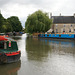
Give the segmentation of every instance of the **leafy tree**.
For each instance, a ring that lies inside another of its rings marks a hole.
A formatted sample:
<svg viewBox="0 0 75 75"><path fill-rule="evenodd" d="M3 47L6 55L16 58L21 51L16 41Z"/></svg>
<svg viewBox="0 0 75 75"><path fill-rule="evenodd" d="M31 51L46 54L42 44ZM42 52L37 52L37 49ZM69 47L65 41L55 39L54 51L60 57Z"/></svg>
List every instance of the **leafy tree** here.
<svg viewBox="0 0 75 75"><path fill-rule="evenodd" d="M2 32L11 32L12 31L12 27L10 23L6 20L3 22L2 28Z"/></svg>
<svg viewBox="0 0 75 75"><path fill-rule="evenodd" d="M0 12L0 32L3 32L1 33L6 32L17 31L17 32L22 30L22 26L20 21L19 21L18 17L14 16L11 17L7 19L4 18Z"/></svg>
<svg viewBox="0 0 75 75"><path fill-rule="evenodd" d="M4 21L4 18L0 12L0 33L2 30L2 25Z"/></svg>
<svg viewBox="0 0 75 75"><path fill-rule="evenodd" d="M1 13L0 14L0 27L3 23L4 19Z"/></svg>
<svg viewBox="0 0 75 75"><path fill-rule="evenodd" d="M12 28L8 21L3 17L1 13L0 14L0 32L8 32L12 30Z"/></svg>
<svg viewBox="0 0 75 75"><path fill-rule="evenodd" d="M12 28L12 30L17 32L22 30L22 26L20 21L19 21L18 17L14 16L11 17L7 19L10 24L11 24Z"/></svg>
<svg viewBox="0 0 75 75"><path fill-rule="evenodd" d="M29 15L25 24L25 26L26 32L30 33L37 32L45 32L50 29L51 23L52 25L52 20L50 20L48 14L47 13L43 13L43 12L39 10L33 13L34 14Z"/></svg>

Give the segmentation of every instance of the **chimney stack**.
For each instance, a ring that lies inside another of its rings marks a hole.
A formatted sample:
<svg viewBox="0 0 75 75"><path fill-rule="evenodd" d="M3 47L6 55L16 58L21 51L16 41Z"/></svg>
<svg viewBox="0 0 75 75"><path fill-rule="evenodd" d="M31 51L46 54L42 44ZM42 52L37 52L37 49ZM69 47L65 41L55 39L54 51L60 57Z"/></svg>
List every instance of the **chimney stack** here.
<svg viewBox="0 0 75 75"><path fill-rule="evenodd" d="M52 13L50 13L50 20L52 16Z"/></svg>
<svg viewBox="0 0 75 75"><path fill-rule="evenodd" d="M74 14L74 19L75 17L75 12Z"/></svg>
<svg viewBox="0 0 75 75"><path fill-rule="evenodd" d="M60 15L58 16L61 16L61 12Z"/></svg>

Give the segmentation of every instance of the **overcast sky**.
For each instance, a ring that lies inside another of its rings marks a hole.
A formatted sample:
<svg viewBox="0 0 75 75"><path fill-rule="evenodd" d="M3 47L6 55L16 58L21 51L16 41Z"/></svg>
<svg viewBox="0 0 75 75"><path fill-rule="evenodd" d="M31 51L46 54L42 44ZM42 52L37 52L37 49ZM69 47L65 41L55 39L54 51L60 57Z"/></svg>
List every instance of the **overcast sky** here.
<svg viewBox="0 0 75 75"><path fill-rule="evenodd" d="M65 15L64 16L68 15L72 16L75 12L75 0L0 0L0 8L2 15L6 18L10 17L11 16L18 16L21 22L23 27L24 27L25 23L26 20L28 15L33 13L34 12L38 10L42 10L42 11L50 13L51 11L52 13L53 17L54 16L58 15L57 16L61 13L61 15Z"/></svg>

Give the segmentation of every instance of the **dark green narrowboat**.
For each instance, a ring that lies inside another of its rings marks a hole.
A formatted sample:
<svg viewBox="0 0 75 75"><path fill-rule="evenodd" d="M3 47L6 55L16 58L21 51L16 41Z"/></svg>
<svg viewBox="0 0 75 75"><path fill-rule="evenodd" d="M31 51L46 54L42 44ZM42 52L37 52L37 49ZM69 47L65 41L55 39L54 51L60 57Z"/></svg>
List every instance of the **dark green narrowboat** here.
<svg viewBox="0 0 75 75"><path fill-rule="evenodd" d="M10 63L15 62L20 60L21 53L22 52L18 50L17 42L15 41L8 40L7 38L5 39L1 39L2 38L6 38L4 37L0 37L0 65L2 63Z"/></svg>

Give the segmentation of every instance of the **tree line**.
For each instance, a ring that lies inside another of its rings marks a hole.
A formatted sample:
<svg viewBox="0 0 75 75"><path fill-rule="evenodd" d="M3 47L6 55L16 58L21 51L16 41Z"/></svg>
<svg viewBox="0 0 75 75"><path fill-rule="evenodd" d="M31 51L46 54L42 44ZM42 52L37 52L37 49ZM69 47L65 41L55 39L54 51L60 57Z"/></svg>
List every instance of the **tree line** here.
<svg viewBox="0 0 75 75"><path fill-rule="evenodd" d="M0 14L0 33L1 33L5 32L3 33L9 32L13 32L13 31L17 32L22 31L22 27L21 22L20 22L18 17L16 16L12 16L6 19L3 17L1 13Z"/></svg>
<svg viewBox="0 0 75 75"><path fill-rule="evenodd" d="M33 13L28 16L26 21L25 24L25 32L29 33L42 32L47 32L50 28L52 24L52 20L50 19L49 18L48 13L45 12L45 13L40 10L37 11ZM1 13L0 14L0 33L3 32L1 33L6 32L4 33L9 32L14 32L12 31L18 32L22 30L23 29L20 21L19 22L19 18L16 16L12 16L6 19L3 17Z"/></svg>

